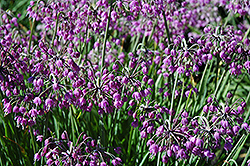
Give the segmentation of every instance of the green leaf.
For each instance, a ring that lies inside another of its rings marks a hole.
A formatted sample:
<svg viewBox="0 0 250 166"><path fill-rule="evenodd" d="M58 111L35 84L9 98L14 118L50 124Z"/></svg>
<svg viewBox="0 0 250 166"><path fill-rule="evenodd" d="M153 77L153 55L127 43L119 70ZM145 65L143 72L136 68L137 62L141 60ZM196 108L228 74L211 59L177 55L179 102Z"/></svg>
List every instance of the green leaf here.
<svg viewBox="0 0 250 166"><path fill-rule="evenodd" d="M145 161L148 157L150 153L148 151L144 157L143 157L142 161L141 161L139 166L143 166L143 165Z"/></svg>
<svg viewBox="0 0 250 166"><path fill-rule="evenodd" d="M221 166L225 166L227 163L228 161L229 163L230 159L237 158L240 150L241 150L244 144L248 137L248 134L247 136L244 134L243 134L240 139L235 146L231 152L226 159L223 165Z"/></svg>

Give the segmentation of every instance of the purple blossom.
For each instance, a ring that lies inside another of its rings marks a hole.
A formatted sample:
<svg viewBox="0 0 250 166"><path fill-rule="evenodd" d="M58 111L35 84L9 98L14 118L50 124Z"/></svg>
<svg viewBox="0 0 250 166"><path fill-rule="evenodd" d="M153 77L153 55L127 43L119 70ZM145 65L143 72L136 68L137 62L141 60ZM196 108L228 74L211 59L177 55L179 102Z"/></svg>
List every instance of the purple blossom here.
<svg viewBox="0 0 250 166"><path fill-rule="evenodd" d="M42 102L40 97L35 97L34 101L33 99L34 104L39 105L41 105Z"/></svg>

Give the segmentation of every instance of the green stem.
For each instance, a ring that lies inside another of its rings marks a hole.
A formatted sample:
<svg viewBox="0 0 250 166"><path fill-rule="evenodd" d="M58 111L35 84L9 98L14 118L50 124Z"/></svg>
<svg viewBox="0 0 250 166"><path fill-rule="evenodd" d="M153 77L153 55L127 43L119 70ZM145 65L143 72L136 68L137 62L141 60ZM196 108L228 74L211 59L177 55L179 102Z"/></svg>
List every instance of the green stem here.
<svg viewBox="0 0 250 166"><path fill-rule="evenodd" d="M105 31L104 41L103 46L102 55L101 66L101 70L104 66L105 55L106 49L106 44L108 33L109 25L110 23L111 13L113 5L113 0L111 0L109 15L107 22L106 28Z"/></svg>
<svg viewBox="0 0 250 166"><path fill-rule="evenodd" d="M161 152L158 152L157 166L160 166ZM161 148L163 145L164 141L161 142Z"/></svg>
<svg viewBox="0 0 250 166"><path fill-rule="evenodd" d="M158 24L158 20L156 20L153 26L153 28L147 42L148 44L151 39L154 33L156 25ZM144 43L143 42L143 44L144 44Z"/></svg>
<svg viewBox="0 0 250 166"><path fill-rule="evenodd" d="M34 29L35 23L35 18L33 18L31 30L30 35L28 47L28 53L30 53L31 45L32 37Z"/></svg>
<svg viewBox="0 0 250 166"><path fill-rule="evenodd" d="M135 44L133 44L134 46L132 52L132 53L136 53L135 52L139 46L138 44L141 34L140 32L137 36L136 40L133 40L136 42L132 42ZM144 44L143 42L142 44Z"/></svg>
<svg viewBox="0 0 250 166"><path fill-rule="evenodd" d="M145 143L145 139L142 139L142 144L140 148L140 153L139 151L140 155L139 160L141 160L143 156L144 149Z"/></svg>
<svg viewBox="0 0 250 166"><path fill-rule="evenodd" d="M202 75L198 89L198 96L197 100L196 100L193 108L192 115L194 115L195 111L197 111L201 108L203 101L205 97L205 94L203 86L207 83L204 82L204 77L207 81L207 79L210 72L210 70L208 71L209 73L207 74L206 75L207 71L208 68L209 64L210 63L206 63L206 65ZM197 106L199 101L200 101L200 102L199 106ZM211 70L212 63L210 66L210 68ZM203 99L201 99L201 98L203 94Z"/></svg>
<svg viewBox="0 0 250 166"><path fill-rule="evenodd" d="M199 87L198 92L200 92L203 84L202 84L205 77L206 73L209 63L207 63L203 72L202 78L201 78ZM211 63L211 65L212 65L212 64Z"/></svg>
<svg viewBox="0 0 250 166"><path fill-rule="evenodd" d="M60 14L64 12L60 12L57 14L57 18L55 28L53 35L51 46L55 45L54 44L54 42L57 31L59 19Z"/></svg>
<svg viewBox="0 0 250 166"><path fill-rule="evenodd" d="M249 27L242 40L243 43L249 34L250 32L250 27Z"/></svg>
<svg viewBox="0 0 250 166"><path fill-rule="evenodd" d="M184 92L185 87L184 83L185 84L184 78L183 77L182 90L179 102L176 112L177 111L178 111L178 113L182 111L179 110L181 105Z"/></svg>
<svg viewBox="0 0 250 166"><path fill-rule="evenodd" d="M166 30L168 41L169 45L171 43L170 40L170 35L168 25L168 23L166 19L165 11L163 11L162 14L163 14L164 22Z"/></svg>
<svg viewBox="0 0 250 166"><path fill-rule="evenodd" d="M234 155L236 152L236 151L240 145L245 141L243 140L247 137L245 136L247 135L243 134L240 139L232 150L231 152L227 157L225 161L229 161L229 160L233 154ZM227 162L224 162L224 164L222 166L226 165Z"/></svg>
<svg viewBox="0 0 250 166"><path fill-rule="evenodd" d="M117 121L116 114L118 114L117 111L119 110L115 109L114 111L114 115L110 117L112 121L110 121L115 123L112 123L109 127L110 130L109 141L112 143L114 139L114 137L113 137L115 133L113 132L115 132L116 124L117 124L116 121Z"/></svg>
<svg viewBox="0 0 250 166"><path fill-rule="evenodd" d="M172 93L171 104L170 111L172 111L174 103L174 99L176 86L177 85L178 73L176 73L175 81ZM170 124L171 123L172 117L172 115L170 115L169 120Z"/></svg>
<svg viewBox="0 0 250 166"><path fill-rule="evenodd" d="M228 22L231 18L232 17L231 14L233 12L230 12L226 18L225 22L223 26L223 27L227 27L226 26Z"/></svg>
<svg viewBox="0 0 250 166"><path fill-rule="evenodd" d="M31 127L29 126L30 133L32 145L34 154L36 153L36 147L34 141L33 132Z"/></svg>
<svg viewBox="0 0 250 166"><path fill-rule="evenodd" d="M249 110L248 110L244 120L245 123L247 121L249 116L250 116L250 109L249 105L247 105L246 111L248 107L249 107ZM248 94L248 95L245 101L247 104L249 103L250 94L250 90Z"/></svg>
<svg viewBox="0 0 250 166"><path fill-rule="evenodd" d="M131 127L129 135L128 146L127 154L128 154L127 162L128 160L129 162L128 158L129 160L131 150L132 142L131 143L132 137L133 130L134 132L132 125Z"/></svg>
<svg viewBox="0 0 250 166"><path fill-rule="evenodd" d="M215 91L214 92L214 98L216 96L216 92L217 93L221 83L224 78L225 74L226 74L227 70L225 69L222 74L217 86L216 87Z"/></svg>
<svg viewBox="0 0 250 166"><path fill-rule="evenodd" d="M82 49L80 45L80 54L81 54L79 58L78 64L79 66L82 62L83 56L83 52L85 48L85 57L84 62L87 62L88 49L88 45L87 40L89 37L88 29L89 19L89 14L87 17L86 30L85 34L85 38L83 46L83 47Z"/></svg>
<svg viewBox="0 0 250 166"><path fill-rule="evenodd" d="M219 82L217 87L220 87L220 89L218 88L217 92L213 94L216 94L216 98L219 102L219 100L221 96L222 91L226 90L224 89L228 80L230 77L230 72L226 72L228 71L227 68L227 66L222 76L221 77L221 78L220 82ZM221 83L222 81L223 78L223 83Z"/></svg>
<svg viewBox="0 0 250 166"><path fill-rule="evenodd" d="M217 55L216 58L216 72L215 83L215 87L217 87L217 80L219 73L219 59Z"/></svg>
<svg viewBox="0 0 250 166"><path fill-rule="evenodd" d="M237 83L235 88L234 89L232 94L233 94L234 97L240 84L243 80L246 74L244 73L242 77L238 83Z"/></svg>
<svg viewBox="0 0 250 166"><path fill-rule="evenodd" d="M75 133L74 125L73 118L73 108L72 107L74 106L70 107L70 115L71 127L73 139L74 144L76 140Z"/></svg>
<svg viewBox="0 0 250 166"><path fill-rule="evenodd" d="M243 161L241 165L241 166L245 166L246 163L249 155L250 155L250 146L247 152L246 156Z"/></svg>
<svg viewBox="0 0 250 166"><path fill-rule="evenodd" d="M89 36L88 31L89 17L88 15L87 20L87 25L86 29L87 27L86 32L86 36L85 34L86 37L84 46L85 48L85 60L87 60L87 56L88 46L87 40Z"/></svg>
<svg viewBox="0 0 250 166"><path fill-rule="evenodd" d="M105 133L104 120L105 122L104 117L101 117L100 121L99 119L99 124L101 127L101 141L104 146L108 146L107 145L105 137Z"/></svg>

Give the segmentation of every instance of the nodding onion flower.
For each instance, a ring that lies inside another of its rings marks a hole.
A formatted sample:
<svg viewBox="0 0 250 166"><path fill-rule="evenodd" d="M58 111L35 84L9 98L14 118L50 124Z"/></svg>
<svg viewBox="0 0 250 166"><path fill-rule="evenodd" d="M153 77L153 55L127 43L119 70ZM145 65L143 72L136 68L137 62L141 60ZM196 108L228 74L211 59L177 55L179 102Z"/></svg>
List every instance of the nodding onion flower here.
<svg viewBox="0 0 250 166"><path fill-rule="evenodd" d="M52 164L58 165L62 164L64 165L71 166L79 164L88 165L92 163L93 164L99 164L103 165L111 163L115 166L116 165L120 165L122 161L121 160L121 159L110 152L111 148L115 150L113 151L119 153L119 148L105 147L102 146L99 140L97 141L95 140L83 133L80 134L75 145L74 145L72 141L70 141L66 130L61 135L61 139L50 137L44 140L44 147L40 149L38 153L36 153L34 157L36 161L40 160L41 156L45 156L47 159L47 164L50 165L54 165ZM44 138L43 137L37 136L39 141Z"/></svg>

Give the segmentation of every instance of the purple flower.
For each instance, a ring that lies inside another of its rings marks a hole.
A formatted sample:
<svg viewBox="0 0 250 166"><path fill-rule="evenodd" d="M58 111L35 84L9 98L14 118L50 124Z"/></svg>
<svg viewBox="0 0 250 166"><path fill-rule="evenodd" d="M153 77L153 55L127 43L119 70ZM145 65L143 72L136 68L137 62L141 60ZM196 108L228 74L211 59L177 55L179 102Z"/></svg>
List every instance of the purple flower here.
<svg viewBox="0 0 250 166"><path fill-rule="evenodd" d="M224 146L224 149L227 151L231 150L233 146L231 143L227 142L226 142Z"/></svg>
<svg viewBox="0 0 250 166"><path fill-rule="evenodd" d="M229 98L233 97L233 94L230 92L227 93L227 98Z"/></svg>
<svg viewBox="0 0 250 166"><path fill-rule="evenodd" d="M185 150L183 149L179 149L181 150L178 150L176 157L179 158L183 159L187 157L185 153Z"/></svg>
<svg viewBox="0 0 250 166"><path fill-rule="evenodd" d="M228 121L226 120L221 120L221 124L223 128L227 128L229 125Z"/></svg>
<svg viewBox="0 0 250 166"><path fill-rule="evenodd" d="M142 131L140 132L141 138L146 138L147 137L147 133L144 131Z"/></svg>
<svg viewBox="0 0 250 166"><path fill-rule="evenodd" d="M112 160L112 164L115 166L119 165L123 162L122 161L119 157L116 157L116 158Z"/></svg>
<svg viewBox="0 0 250 166"><path fill-rule="evenodd" d="M155 64L159 65L158 64L160 63L161 57L160 56L156 56L154 60Z"/></svg>
<svg viewBox="0 0 250 166"><path fill-rule="evenodd" d="M181 121L181 122L183 125L187 125L188 123L188 122L187 118L183 118Z"/></svg>
<svg viewBox="0 0 250 166"><path fill-rule="evenodd" d="M106 109L107 108L109 104L107 100L103 99L100 104L99 106L103 109Z"/></svg>
<svg viewBox="0 0 250 166"><path fill-rule="evenodd" d="M238 126L234 126L233 129L234 134L237 135L239 130L240 130L240 127Z"/></svg>
<svg viewBox="0 0 250 166"><path fill-rule="evenodd" d="M238 106L237 108L238 112L238 114L243 114L244 112L244 108L243 110L242 106Z"/></svg>
<svg viewBox="0 0 250 166"><path fill-rule="evenodd" d="M35 110L34 108L30 110L29 113L31 117L36 117L38 113L36 109Z"/></svg>
<svg viewBox="0 0 250 166"><path fill-rule="evenodd" d="M162 161L163 163L167 163L168 161L168 157L165 155L162 156Z"/></svg>
<svg viewBox="0 0 250 166"><path fill-rule="evenodd" d="M43 142L42 141L44 136L42 135L38 135L37 138L36 142L37 141Z"/></svg>
<svg viewBox="0 0 250 166"><path fill-rule="evenodd" d="M141 100L141 96L139 92L134 92L132 96L135 100L140 101Z"/></svg>
<svg viewBox="0 0 250 166"><path fill-rule="evenodd" d="M153 133L154 129L154 127L153 126L149 126L147 129L147 133Z"/></svg>
<svg viewBox="0 0 250 166"><path fill-rule="evenodd" d="M122 83L124 84L128 84L129 81L127 77L124 76L122 79Z"/></svg>
<svg viewBox="0 0 250 166"><path fill-rule="evenodd" d="M159 127L158 126L156 133L157 136L159 136L163 134L164 130L164 126L163 125Z"/></svg>
<svg viewBox="0 0 250 166"><path fill-rule="evenodd" d="M153 79L149 79L148 81L148 85L152 86L154 83Z"/></svg>
<svg viewBox="0 0 250 166"><path fill-rule="evenodd" d="M42 80L41 78L37 80L37 86L41 87L44 86L43 78Z"/></svg>
<svg viewBox="0 0 250 166"><path fill-rule="evenodd" d="M121 97L119 93L115 93L113 96L114 99L117 100L121 100Z"/></svg>
<svg viewBox="0 0 250 166"><path fill-rule="evenodd" d="M146 75L148 72L148 70L146 66L142 68L143 75L144 73Z"/></svg>
<svg viewBox="0 0 250 166"><path fill-rule="evenodd" d="M151 154L154 155L156 155L158 152L159 148L157 144L153 144L151 145L150 145L149 149Z"/></svg>
<svg viewBox="0 0 250 166"><path fill-rule="evenodd" d="M47 160L46 164L49 166L53 164L53 160L51 158Z"/></svg>
<svg viewBox="0 0 250 166"><path fill-rule="evenodd" d="M18 113L19 111L19 107L18 106L14 106L13 111L14 113Z"/></svg>
<svg viewBox="0 0 250 166"><path fill-rule="evenodd" d="M177 70L178 74L183 74L185 70L186 69L182 66L178 67Z"/></svg>
<svg viewBox="0 0 250 166"><path fill-rule="evenodd" d="M245 128L243 129L248 130L248 124L246 122L242 124L241 127L241 128Z"/></svg>
<svg viewBox="0 0 250 166"><path fill-rule="evenodd" d="M199 66L198 65L194 65L193 67L193 71L196 72L200 71L199 70Z"/></svg>
<svg viewBox="0 0 250 166"><path fill-rule="evenodd" d="M45 100L45 105L48 107L52 107L53 103L53 100L49 98Z"/></svg>
<svg viewBox="0 0 250 166"><path fill-rule="evenodd" d="M74 76L75 77L73 72L71 70L68 74L68 77L72 80L74 80Z"/></svg>
<svg viewBox="0 0 250 166"><path fill-rule="evenodd" d="M41 158L40 154L38 153L37 152L34 156L34 160L37 161L39 161Z"/></svg>
<svg viewBox="0 0 250 166"><path fill-rule="evenodd" d="M203 143L203 140L199 138L197 138L195 144L196 146L201 147L202 147Z"/></svg>
<svg viewBox="0 0 250 166"><path fill-rule="evenodd" d="M100 166L107 166L105 162L101 162Z"/></svg>
<svg viewBox="0 0 250 166"><path fill-rule="evenodd" d="M206 104L203 108L203 112L208 113L208 106Z"/></svg>
<svg viewBox="0 0 250 166"><path fill-rule="evenodd" d="M169 157L173 156L172 155L172 152L169 148L167 151L168 158Z"/></svg>
<svg viewBox="0 0 250 166"><path fill-rule="evenodd" d="M39 105L41 105L42 101L41 101L40 97L35 97L34 101L33 99L34 104Z"/></svg>
<svg viewBox="0 0 250 166"><path fill-rule="evenodd" d="M204 153L205 156L210 158L211 160L214 156L214 153L212 153L208 150L205 150Z"/></svg>
<svg viewBox="0 0 250 166"><path fill-rule="evenodd" d="M194 147L194 143L190 141L189 141L185 143L186 148L190 150Z"/></svg>
<svg viewBox="0 0 250 166"><path fill-rule="evenodd" d="M220 134L217 132L215 132L214 135L215 140L218 141L220 138Z"/></svg>
<svg viewBox="0 0 250 166"><path fill-rule="evenodd" d="M131 124L131 126L135 127L134 128L138 126L138 120L136 118Z"/></svg>
<svg viewBox="0 0 250 166"><path fill-rule="evenodd" d="M152 146L150 145L154 144L154 140L150 139L147 141L147 146Z"/></svg>
<svg viewBox="0 0 250 166"><path fill-rule="evenodd" d="M64 66L63 65L62 59L61 61L60 59L56 61L56 65L60 68Z"/></svg>
<svg viewBox="0 0 250 166"><path fill-rule="evenodd" d="M123 106L124 102L122 101L115 100L114 103L115 108L119 109Z"/></svg>
<svg viewBox="0 0 250 166"><path fill-rule="evenodd" d="M67 139L67 132L65 130L61 135L61 139L63 139L63 140Z"/></svg>
<svg viewBox="0 0 250 166"><path fill-rule="evenodd" d="M213 100L212 97L208 97L207 101L208 103L212 103Z"/></svg>
<svg viewBox="0 0 250 166"><path fill-rule="evenodd" d="M19 110L20 113L24 114L26 111L27 110L23 107L20 107Z"/></svg>
<svg viewBox="0 0 250 166"><path fill-rule="evenodd" d="M118 154L122 153L121 152L121 147L116 147L118 148L114 148L114 151Z"/></svg>

